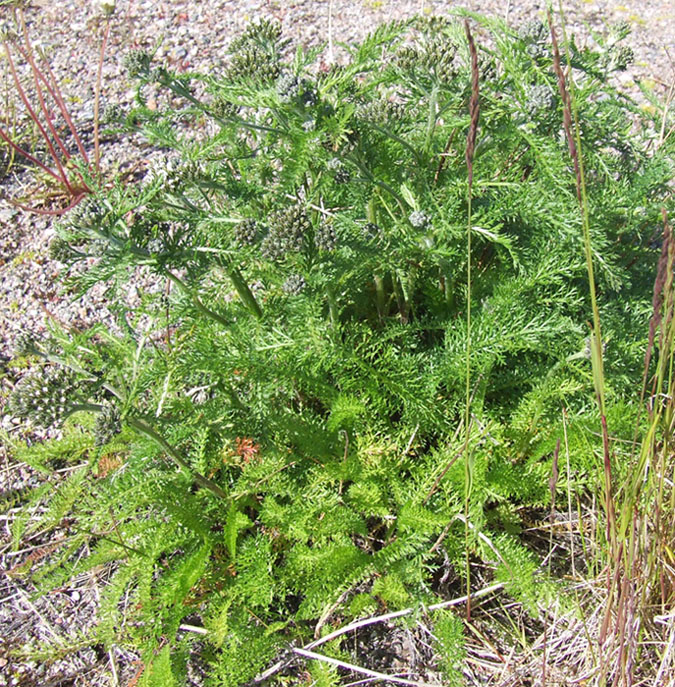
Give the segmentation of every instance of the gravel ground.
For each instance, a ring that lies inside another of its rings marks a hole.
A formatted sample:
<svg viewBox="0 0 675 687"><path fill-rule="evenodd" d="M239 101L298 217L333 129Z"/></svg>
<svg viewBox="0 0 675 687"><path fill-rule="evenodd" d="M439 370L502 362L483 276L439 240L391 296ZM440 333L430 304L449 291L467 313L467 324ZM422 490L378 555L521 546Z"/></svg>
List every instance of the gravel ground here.
<svg viewBox="0 0 675 687"><path fill-rule="evenodd" d="M103 70L103 102L129 104L134 93L122 67L122 56L133 47L152 49L160 42L156 56L182 69L211 69L223 60L227 44L253 17L264 16L280 19L287 39L307 45L361 40L378 23L423 12L443 14L460 7L505 17L514 25L542 15L546 3L533 1L475 0L458 3L442 1L307 0L303 1L245 0L118 0ZM136 671L134 657L120 650L108 653L98 649L83 649L49 663L17 658L11 651L45 639L56 648L72 639L95 618L98 587L106 581L92 576L75 581L72 586L46 598L31 601L32 585L19 575L6 575L0 583L0 685L128 685ZM75 300L56 286L65 266L48 258L48 246L53 233L51 218L18 210L0 199L0 428L16 434L15 421L2 410L3 398L11 385L10 375L3 374L1 364L13 355L13 340L21 331L44 332L50 319L66 327L84 327L91 322L109 319L103 283ZM85 142L91 143L93 124L93 94L102 26L98 3L87 0L36 0L27 11L31 37L47 52ZM664 95L675 80L675 5L669 0L590 0L564 3L570 31L582 37L622 19L634 29L627 41L635 51L635 63L619 77L624 88L638 95L637 81L649 80L655 93ZM1 515L0 568L9 571L32 555L37 560L46 543L38 538L24 543L21 552L11 552L9 525L19 508L11 508ZM4 495L45 479L10 457L0 444L0 492ZM102 143L102 165L106 170L142 163L145 152L128 139ZM0 191L13 198L30 194L39 203L39 188L32 175L16 167L0 181ZM0 114L4 108L7 77L0 87ZM128 297L133 300L135 288L131 284ZM0 7L0 15L10 10Z"/></svg>

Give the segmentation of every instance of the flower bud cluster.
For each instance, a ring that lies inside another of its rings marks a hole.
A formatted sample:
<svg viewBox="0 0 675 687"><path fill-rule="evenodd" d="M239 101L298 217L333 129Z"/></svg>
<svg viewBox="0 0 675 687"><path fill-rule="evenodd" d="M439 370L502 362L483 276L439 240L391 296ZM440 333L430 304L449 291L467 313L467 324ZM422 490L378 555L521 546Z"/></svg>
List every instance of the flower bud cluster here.
<svg viewBox="0 0 675 687"><path fill-rule="evenodd" d="M632 31L630 24L627 21L623 20L614 24L610 27L611 35L613 41L618 42L626 38Z"/></svg>
<svg viewBox="0 0 675 687"><path fill-rule="evenodd" d="M268 83L277 79L281 70L278 56L267 51L256 45L246 47L232 55L227 72L228 78L232 80L245 80L249 79L261 83Z"/></svg>
<svg viewBox="0 0 675 687"><path fill-rule="evenodd" d="M336 183L341 184L348 183L351 178L351 172L345 167L343 162L339 158L335 157L330 159L326 164L327 168L331 172Z"/></svg>
<svg viewBox="0 0 675 687"><path fill-rule="evenodd" d="M281 24L277 21L260 18L249 23L244 31L229 44L229 51L233 53L248 47L252 44L277 43L281 37L282 31Z"/></svg>
<svg viewBox="0 0 675 687"><path fill-rule="evenodd" d="M263 242L261 250L264 257L275 260L280 259L287 253L293 253L301 252L305 244L305 239L312 229L311 222L304 207L300 205L295 205L277 213L272 217L269 233Z"/></svg>
<svg viewBox="0 0 675 687"><path fill-rule="evenodd" d="M298 295L305 289L306 285L306 281L301 275L297 274L293 274L287 278L282 286L282 290L289 295Z"/></svg>
<svg viewBox="0 0 675 687"><path fill-rule="evenodd" d="M276 90L281 100L285 102L289 102L297 98L300 94L301 83L297 76L291 72L287 71L283 71L279 77L276 84Z"/></svg>
<svg viewBox="0 0 675 687"><path fill-rule="evenodd" d="M437 33L442 31L446 31L452 27L455 22L447 17L440 15L430 14L428 15L418 15L413 18L413 26L419 31L426 34Z"/></svg>
<svg viewBox="0 0 675 687"><path fill-rule="evenodd" d="M531 20L520 26L517 31L517 35L526 45L526 52L534 59L544 58L548 53L548 47L547 43L549 34L546 26L540 20Z"/></svg>
<svg viewBox="0 0 675 687"><path fill-rule="evenodd" d="M280 45L281 27L278 22L262 19L250 23L244 32L230 43L229 50L231 57L226 76L233 80L251 80L261 83L268 83L277 79L281 72L279 51Z"/></svg>
<svg viewBox="0 0 675 687"><path fill-rule="evenodd" d="M455 58L457 53L457 46L441 34L438 34L431 38L427 44L422 63L425 68L433 72L441 82L448 83L456 76L458 70L455 62Z"/></svg>
<svg viewBox="0 0 675 687"><path fill-rule="evenodd" d="M33 355L38 353L40 349L39 343L40 341L39 337L32 332L21 332L15 337L13 349L16 356L20 356Z"/></svg>
<svg viewBox="0 0 675 687"><path fill-rule="evenodd" d="M611 71L625 71L629 65L633 63L634 59L634 52L630 46L612 46L608 52L608 69Z"/></svg>
<svg viewBox="0 0 675 687"><path fill-rule="evenodd" d="M249 218L244 220L236 225L234 229L234 237L236 242L240 245L251 245L255 244L259 237L260 231L259 225L257 221Z"/></svg>
<svg viewBox="0 0 675 687"><path fill-rule="evenodd" d="M410 223L414 228L421 229L428 227L430 224L430 218L424 213L420 211L415 211L410 214L408 219Z"/></svg>
<svg viewBox="0 0 675 687"><path fill-rule="evenodd" d="M530 87L528 91L528 99L526 103L526 109L529 115L534 117L542 112L550 110L554 108L556 103L556 98L554 92L548 85L542 84L537 84Z"/></svg>
<svg viewBox="0 0 675 687"><path fill-rule="evenodd" d="M123 66L127 71L130 78L147 77L150 73L151 56L146 51L135 49L126 54L123 60Z"/></svg>
<svg viewBox="0 0 675 687"><path fill-rule="evenodd" d="M10 409L16 416L32 420L36 424L44 428L48 428L63 421L72 409L75 402L78 389L78 385L72 373L60 367L52 366L47 366L31 372L26 375L17 383L10 401Z"/></svg>
<svg viewBox="0 0 675 687"><path fill-rule="evenodd" d="M68 242L56 235L51 241L49 245L49 256L51 260L62 263L68 263L73 258L74 254Z"/></svg>
<svg viewBox="0 0 675 687"><path fill-rule="evenodd" d="M164 249L164 244L161 238L151 238L147 243L146 248L149 253L155 255L162 253Z"/></svg>
<svg viewBox="0 0 675 687"><path fill-rule="evenodd" d="M211 111L216 118L227 119L236 116L241 108L233 103L222 98L217 98L213 103L211 107Z"/></svg>
<svg viewBox="0 0 675 687"><path fill-rule="evenodd" d="M151 183L155 183L159 185L169 192L175 191L179 189L185 179L186 168L179 156L163 154L153 159L150 164L148 170L147 177Z"/></svg>
<svg viewBox="0 0 675 687"><path fill-rule="evenodd" d="M333 251L336 248L338 239L332 223L328 222L321 222L321 223L315 233L315 245L317 250L327 252Z"/></svg>
<svg viewBox="0 0 675 687"><path fill-rule="evenodd" d="M547 40L548 32L547 27L539 20L534 19L526 22L518 27L517 32L518 38L527 43L543 43Z"/></svg>
<svg viewBox="0 0 675 687"><path fill-rule="evenodd" d="M416 48L409 46L404 46L397 51L395 58L395 64L405 71L411 71L421 62L421 54Z"/></svg>
<svg viewBox="0 0 675 687"><path fill-rule="evenodd" d="M379 99L367 103L363 103L357 106L356 113L357 117L365 122L374 124L380 126L393 127L405 117L405 105L401 103L388 100L389 99Z"/></svg>
<svg viewBox="0 0 675 687"><path fill-rule="evenodd" d="M110 442L115 436L121 432L121 416L119 411L116 407L107 404L102 407L101 412L97 415L94 428L95 446L102 446Z"/></svg>
<svg viewBox="0 0 675 687"><path fill-rule="evenodd" d="M86 196L78 205L73 208L63 220L63 224L67 227L86 230L100 227L105 217L106 213L105 207L101 203L91 196Z"/></svg>
<svg viewBox="0 0 675 687"><path fill-rule="evenodd" d="M382 230L380 226L372 222L367 222L362 228L363 237L368 241L374 241L379 240L382 236Z"/></svg>
<svg viewBox="0 0 675 687"><path fill-rule="evenodd" d="M116 103L111 103L106 105L103 109L100 119L101 124L106 125L117 123L122 121L125 117L125 111L123 107Z"/></svg>
<svg viewBox="0 0 675 687"><path fill-rule="evenodd" d="M486 81L496 79L498 72L496 63L493 58L486 56L481 53L478 58L478 65L480 77L482 81Z"/></svg>
<svg viewBox="0 0 675 687"><path fill-rule="evenodd" d="M318 98L310 82L304 79L299 79L296 75L289 71L285 71L280 74L276 84L276 90L282 102L296 102L305 107L310 107L314 105L318 102Z"/></svg>
<svg viewBox="0 0 675 687"><path fill-rule="evenodd" d="M435 74L440 81L447 83L455 77L458 71L455 60L457 53L457 45L442 34L437 34L429 37L423 48L419 49L412 46L404 46L396 53L395 62L401 69L408 71L419 70Z"/></svg>

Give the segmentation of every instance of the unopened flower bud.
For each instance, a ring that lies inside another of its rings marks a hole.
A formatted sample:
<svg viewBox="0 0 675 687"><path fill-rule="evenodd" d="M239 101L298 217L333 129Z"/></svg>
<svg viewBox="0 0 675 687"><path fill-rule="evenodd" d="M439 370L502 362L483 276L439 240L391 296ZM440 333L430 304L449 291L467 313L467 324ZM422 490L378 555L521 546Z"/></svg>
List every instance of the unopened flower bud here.
<svg viewBox="0 0 675 687"><path fill-rule="evenodd" d="M108 16L112 15L114 13L116 4L116 0L98 0L98 5L101 12Z"/></svg>

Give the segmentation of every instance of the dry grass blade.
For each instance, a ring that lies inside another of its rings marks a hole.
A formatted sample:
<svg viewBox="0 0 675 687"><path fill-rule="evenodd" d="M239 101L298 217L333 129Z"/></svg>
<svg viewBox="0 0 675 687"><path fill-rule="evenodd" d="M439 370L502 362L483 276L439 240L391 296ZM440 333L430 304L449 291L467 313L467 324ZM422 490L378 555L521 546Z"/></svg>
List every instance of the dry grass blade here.
<svg viewBox="0 0 675 687"><path fill-rule="evenodd" d="M305 649L311 649L334 639L342 635L373 624L384 622L413 613L416 609L411 607L398 611L374 617L356 621L327 635L306 645ZM469 601L466 595L461 597L429 606L427 609L433 611L460 605ZM503 588L503 583L497 583L473 593L473 598L479 598L493 593Z"/></svg>
<svg viewBox="0 0 675 687"><path fill-rule="evenodd" d="M99 60L96 79L94 98L94 123L95 167L96 172L100 174L100 134L99 130L100 112L100 99L101 93L103 65L107 43L109 38L111 23L110 15L107 18L100 50Z"/></svg>
<svg viewBox="0 0 675 687"><path fill-rule="evenodd" d="M293 648L293 652L304 657L328 663L344 669L370 676L374 679L386 681L416 687L432 687L429 683L420 682L401 678L365 668L330 657L300 648Z"/></svg>

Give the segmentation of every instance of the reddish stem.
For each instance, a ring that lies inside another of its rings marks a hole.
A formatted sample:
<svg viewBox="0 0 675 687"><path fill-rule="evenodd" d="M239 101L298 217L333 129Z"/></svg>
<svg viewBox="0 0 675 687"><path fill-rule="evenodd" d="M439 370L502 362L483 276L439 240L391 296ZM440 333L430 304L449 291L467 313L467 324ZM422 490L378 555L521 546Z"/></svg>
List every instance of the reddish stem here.
<svg viewBox="0 0 675 687"><path fill-rule="evenodd" d="M33 72L35 82L36 90L42 111L45 117L50 130L58 146L68 161L71 157L65 145L55 129L52 119L44 101L41 88L40 89L38 75L39 71L30 53L26 53L19 45L17 48L22 57L29 63Z"/></svg>
<svg viewBox="0 0 675 687"><path fill-rule="evenodd" d="M51 216L60 216L66 213L80 203L83 198L88 194L86 193L80 193L79 195L75 196L72 202L64 208L57 210L42 210L28 206L8 198L5 198L10 204L22 210L40 215Z"/></svg>
<svg viewBox="0 0 675 687"><path fill-rule="evenodd" d="M106 25L101 45L96 84L95 91L94 114L94 133L95 155L95 170L100 177L100 151L99 128L99 112L103 62L110 30L110 16L106 20Z"/></svg>
<svg viewBox="0 0 675 687"><path fill-rule="evenodd" d="M31 50L25 51L19 46L16 46L19 52L30 65L34 75L36 89L42 110L54 138L57 144L63 153L66 159L70 160L71 156L61 138L53 125L51 117L45 104L39 84L40 79L46 84L49 92L54 97L41 71L37 66L33 58ZM30 46L25 22L23 25L26 43ZM89 190L81 173L77 173L85 189Z"/></svg>
<svg viewBox="0 0 675 687"><path fill-rule="evenodd" d="M46 69L46 73L51 81L51 84L42 71L38 70L38 75L45 85L51 96L57 104L61 113L69 128L79 151L86 163L89 164L89 160L84 147L74 125L59 88L58 83L44 54L40 54ZM25 38L28 51L32 51L32 47L27 32ZM21 13L21 19L24 26L23 15Z"/></svg>
<svg viewBox="0 0 675 687"><path fill-rule="evenodd" d="M40 122L28 99L17 75L13 59L12 59L8 43L4 43L8 61L17 90L31 118L35 123L39 129L41 134L47 145L50 153L60 173L60 180L66 187L69 193L73 194L73 190L69 182L60 160L46 130L44 128Z"/></svg>
<svg viewBox="0 0 675 687"><path fill-rule="evenodd" d="M61 184L65 181L58 175L50 168L15 143L0 126L0 137L17 152L51 176Z"/></svg>

